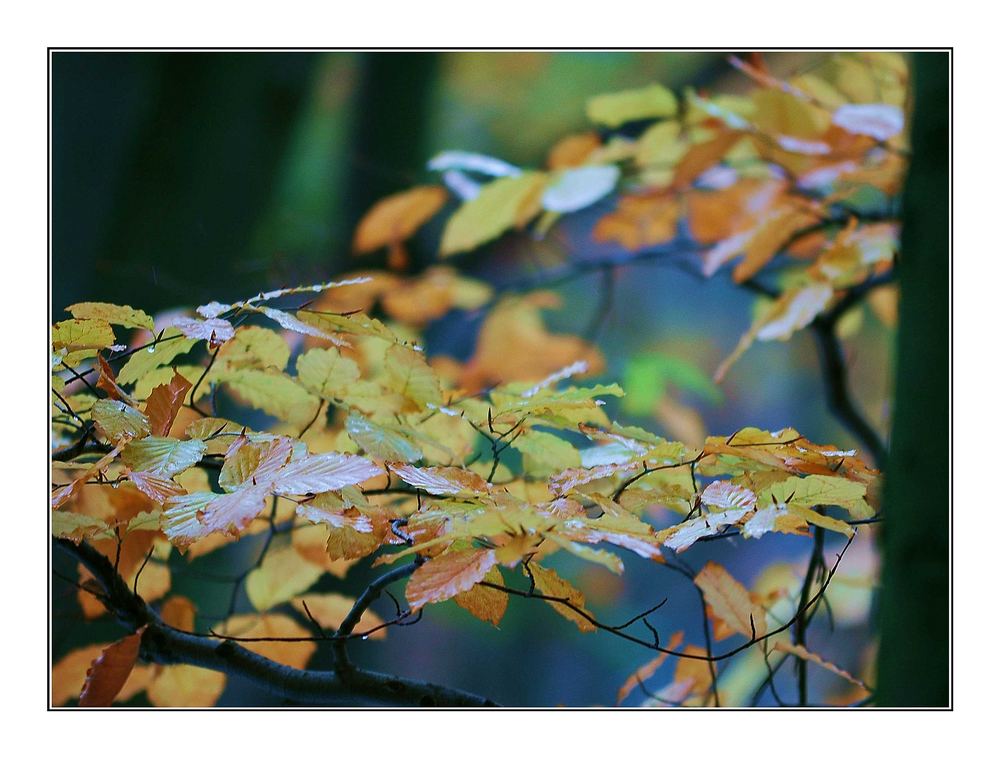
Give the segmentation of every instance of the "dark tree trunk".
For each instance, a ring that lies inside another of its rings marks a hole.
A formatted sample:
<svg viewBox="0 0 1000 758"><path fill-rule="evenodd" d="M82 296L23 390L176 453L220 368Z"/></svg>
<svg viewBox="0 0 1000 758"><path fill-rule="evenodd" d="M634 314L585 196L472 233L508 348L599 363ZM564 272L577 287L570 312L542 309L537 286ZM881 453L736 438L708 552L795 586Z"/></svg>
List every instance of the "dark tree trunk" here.
<svg viewBox="0 0 1000 758"><path fill-rule="evenodd" d="M884 510L885 518L877 702L879 706L940 707L949 706L949 565L950 522L949 493L950 469L946 443L949 431L949 61L948 53L924 53L915 55L915 108L912 138L913 158L905 190L900 265L901 298L896 397Z"/></svg>

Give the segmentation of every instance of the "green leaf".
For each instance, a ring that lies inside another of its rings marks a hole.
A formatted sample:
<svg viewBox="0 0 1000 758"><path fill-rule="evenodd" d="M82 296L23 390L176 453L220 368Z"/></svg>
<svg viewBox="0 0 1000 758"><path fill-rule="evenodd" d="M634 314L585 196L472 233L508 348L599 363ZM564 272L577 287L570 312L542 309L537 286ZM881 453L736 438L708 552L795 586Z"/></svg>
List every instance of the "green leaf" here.
<svg viewBox="0 0 1000 758"><path fill-rule="evenodd" d="M519 175L503 177L487 184L476 197L466 202L450 217L444 231L440 253L444 256L471 250L499 236L510 228L524 226L540 209L539 196L547 178L542 172L527 172Z"/></svg>
<svg viewBox="0 0 1000 758"><path fill-rule="evenodd" d="M651 414L662 397L671 387L690 392L699 398L715 404L721 403L723 394L710 377L694 364L679 358L658 353L646 353L635 356L627 363L623 378L625 396L622 407L626 413L643 416Z"/></svg>
<svg viewBox="0 0 1000 758"><path fill-rule="evenodd" d="M658 84L653 83L644 88L624 91L596 96L588 100L586 108L587 116L592 122L614 128L631 121L653 118L672 117L677 113L677 101L673 93Z"/></svg>
<svg viewBox="0 0 1000 758"><path fill-rule="evenodd" d="M165 330L159 342L150 347L141 349L133 354L119 373L117 379L118 384L125 385L135 382L149 372L155 369L168 364L175 358L190 351L198 340L184 338L181 332L175 328L171 327Z"/></svg>

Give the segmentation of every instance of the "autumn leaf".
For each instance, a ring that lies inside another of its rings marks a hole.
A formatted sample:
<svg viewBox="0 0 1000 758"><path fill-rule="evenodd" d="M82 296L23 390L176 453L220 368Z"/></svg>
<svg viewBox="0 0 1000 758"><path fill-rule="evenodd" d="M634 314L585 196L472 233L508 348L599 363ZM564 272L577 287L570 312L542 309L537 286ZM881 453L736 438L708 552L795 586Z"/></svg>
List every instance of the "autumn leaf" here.
<svg viewBox="0 0 1000 758"><path fill-rule="evenodd" d="M164 437L168 435L174 420L187 394L192 388L192 384L183 376L176 371L168 384L155 387L151 392L146 402L145 412L150 424L150 434L159 437Z"/></svg>
<svg viewBox="0 0 1000 758"><path fill-rule="evenodd" d="M316 565L305 560L292 546L288 546L281 549L273 549L268 552L261 564L250 572L246 579L245 589L253 607L259 611L266 611L275 606L292 599L312 586L323 573L323 569Z"/></svg>
<svg viewBox="0 0 1000 758"><path fill-rule="evenodd" d="M475 584L483 579L496 562L495 553L491 550L464 550L444 554L421 564L411 577L406 588L406 598L412 609L417 610L426 604L445 601L472 588Z"/></svg>
<svg viewBox="0 0 1000 758"><path fill-rule="evenodd" d="M526 172L513 176L501 177L484 186L477 196L466 202L448 219L441 242L441 255L446 256L471 250L499 236L509 229L526 225L539 211L541 197L547 178L543 172Z"/></svg>
<svg viewBox="0 0 1000 758"><path fill-rule="evenodd" d="M103 399L97 401L92 408L92 417L100 430L109 440L118 443L131 439L144 437L150 434L150 423L146 416L126 403L117 400Z"/></svg>
<svg viewBox="0 0 1000 758"><path fill-rule="evenodd" d="M184 337L180 330L173 327L168 327L163 331L161 336L150 346L133 353L120 371L117 378L118 382L123 385L132 384L149 372L161 366L169 364L175 358L190 351L198 341Z"/></svg>
<svg viewBox="0 0 1000 758"><path fill-rule="evenodd" d="M226 677L223 673L194 666L181 664L163 666L147 688L147 695L152 705L159 707L182 708L208 708L214 706L225 689Z"/></svg>
<svg viewBox="0 0 1000 758"><path fill-rule="evenodd" d="M234 337L235 331L232 323L224 319L214 318L200 319L185 317L175 318L171 325L188 338L207 341L212 349L217 348Z"/></svg>
<svg viewBox="0 0 1000 758"><path fill-rule="evenodd" d="M357 600L337 593L312 593L298 596L292 606L302 609L304 614L310 616L325 629L335 631L339 628ZM356 632L364 635L369 639L383 639L387 637L387 630L381 627L384 623L382 618L370 608L366 608L357 624ZM308 614L304 613L308 608Z"/></svg>
<svg viewBox="0 0 1000 758"><path fill-rule="evenodd" d="M719 564L709 560L693 580L702 592L706 602L717 616L729 627L749 638L755 639L766 633L767 627L765 610L751 599L750 593Z"/></svg>
<svg viewBox="0 0 1000 758"><path fill-rule="evenodd" d="M143 311L126 306L97 302L82 302L70 306L66 309L76 320L95 320L123 326L127 328L145 329L153 332L154 326L153 319Z"/></svg>
<svg viewBox="0 0 1000 758"><path fill-rule="evenodd" d="M51 330L53 349L57 351L61 349L65 349L70 352L82 350L107 348L115 343L115 335L107 321L99 319L73 319L56 323Z"/></svg>
<svg viewBox="0 0 1000 758"><path fill-rule="evenodd" d="M454 602L477 618L498 627L506 611L508 604L508 594L500 590L478 583L470 589L454 596ZM504 582L502 574L496 566L492 566L481 581L503 586Z"/></svg>
<svg viewBox="0 0 1000 758"><path fill-rule="evenodd" d="M677 101L674 95L660 85L655 83L642 88L601 95L591 98L586 105L587 116L592 122L614 128L630 121L674 116L677 111Z"/></svg>
<svg viewBox="0 0 1000 758"><path fill-rule="evenodd" d="M130 675L137 659L144 627L138 631L103 649L101 653L93 662L87 674L79 699L79 706L84 707L106 707L110 706Z"/></svg>
<svg viewBox="0 0 1000 758"><path fill-rule="evenodd" d="M470 495L474 497L489 492L489 485L483 478L471 471L455 467L431 467L421 468L393 463L388 465L390 470L410 485L436 495Z"/></svg>
<svg viewBox="0 0 1000 758"><path fill-rule="evenodd" d="M675 237L681 208L676 198L665 194L651 194L649 195L627 195L620 198L616 209L599 220L593 231L593 236L596 242L617 242L627 249L635 251L655 245L667 242Z"/></svg>
<svg viewBox="0 0 1000 758"><path fill-rule="evenodd" d="M587 614L585 606L585 599L582 593L559 575L555 571L534 563L525 569L533 580L535 593L551 598L559 599L566 602L558 602L551 600L545 600L556 612L575 624L581 632L589 632L597 630L594 624L577 610Z"/></svg>
<svg viewBox="0 0 1000 758"><path fill-rule="evenodd" d="M646 682L660 668L669 655L663 652L641 666L628 677L623 685L619 688L616 703L620 705L636 687ZM683 631L677 631L671 637L665 647L669 650L675 650L680 644L684 635Z"/></svg>
<svg viewBox="0 0 1000 758"><path fill-rule="evenodd" d="M439 186L427 185L416 187L384 198L374 205L364 216L356 229L353 243L355 252L360 253L372 252L382 247L393 246L409 238L416 230L430 219L443 206L447 199L447 192Z"/></svg>

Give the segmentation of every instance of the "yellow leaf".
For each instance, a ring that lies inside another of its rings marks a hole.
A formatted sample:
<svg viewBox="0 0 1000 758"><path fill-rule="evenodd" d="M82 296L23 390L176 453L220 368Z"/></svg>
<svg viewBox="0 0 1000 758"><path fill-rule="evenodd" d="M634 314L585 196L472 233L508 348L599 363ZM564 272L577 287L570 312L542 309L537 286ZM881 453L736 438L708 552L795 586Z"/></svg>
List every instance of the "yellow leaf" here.
<svg viewBox="0 0 1000 758"><path fill-rule="evenodd" d="M546 174L539 172L526 172L518 175L502 177L487 184L476 197L466 202L449 219L444 231L441 246L441 255L446 256L471 250L499 236L511 228L524 226L539 211L541 193L547 180Z"/></svg>
<svg viewBox="0 0 1000 758"><path fill-rule="evenodd" d="M297 609L307 605L310 615L325 629L336 631L340 626L356 602L354 599L337 593L319 593L300 595L293 604ZM383 639L388 635L385 628L375 629L383 624L383 619L370 608L366 608L355 628L355 633L366 634L369 639Z"/></svg>
<svg viewBox="0 0 1000 758"><path fill-rule="evenodd" d="M848 672L823 659L816 654L809 651L801 645L791 644L785 640L779 639L775 644L775 649L794 655L803 660L812 662L858 686L868 690L867 686L860 680L853 676Z"/></svg>
<svg viewBox="0 0 1000 758"><path fill-rule="evenodd" d="M269 551L260 566L252 570L246 579L246 592L254 608L260 611L264 611L293 598L313 585L323 573L323 569L305 559L290 545L284 548Z"/></svg>
<svg viewBox="0 0 1000 758"><path fill-rule="evenodd" d="M138 328L152 331L154 327L152 318L143 311L126 306L97 302L84 302L69 306L66 310L70 312L75 319L94 319L124 326L128 328Z"/></svg>
<svg viewBox="0 0 1000 758"><path fill-rule="evenodd" d="M107 321L96 319L73 319L59 322L52 326L52 345L55 352L64 349L70 352L93 349L101 349L114 344L115 338L114 333Z"/></svg>
<svg viewBox="0 0 1000 758"><path fill-rule="evenodd" d="M92 417L100 430L108 439L116 443L147 436L150 432L150 424L148 419L139 411L123 402L109 399L100 399L94 405L92 411Z"/></svg>
<svg viewBox="0 0 1000 758"><path fill-rule="evenodd" d="M121 461L133 471L142 471L163 479L169 479L196 464L206 454L206 444L201 440L189 440L185 441L164 437L148 437L138 440L133 440L126 445L121 454Z"/></svg>
<svg viewBox="0 0 1000 758"><path fill-rule="evenodd" d="M391 388L414 402L418 409L425 408L428 404L441 405L443 401L439 380L434 372L427 363L426 358L419 352L403 345L392 344L386 352L386 368Z"/></svg>
<svg viewBox="0 0 1000 758"><path fill-rule="evenodd" d="M274 331L256 326L244 326L237 329L234 338L228 341L219 351L216 364L232 368L250 367L257 368L265 368L272 367L282 371L286 367L290 356L290 348L281 335Z"/></svg>
<svg viewBox="0 0 1000 758"><path fill-rule="evenodd" d="M299 638L316 636L287 616L276 614L244 614L230 617L221 628L215 630L230 636L272 638ZM239 642L239 644L256 653L279 663L295 668L304 669L316 648L316 643L309 641L294 642L274 641Z"/></svg>
<svg viewBox="0 0 1000 758"><path fill-rule="evenodd" d="M529 570L534 580L534 593L564 600L577 609L586 613L585 605L585 599L582 593L554 571L537 564L532 563ZM558 613L574 623L583 632L595 631L596 627L586 618L569 607L563 602L545 601Z"/></svg>
<svg viewBox="0 0 1000 758"><path fill-rule="evenodd" d="M274 370L241 369L233 371L227 371L220 377L236 394L240 399L253 407L279 419L300 425L306 424L313 416L320 401L288 375Z"/></svg>
<svg viewBox="0 0 1000 758"><path fill-rule="evenodd" d="M296 370L299 382L310 391L324 398L332 399L341 397L346 389L360 378L360 370L357 364L349 358L340 355L336 349L315 348L299 356L296 362Z"/></svg>
<svg viewBox="0 0 1000 758"><path fill-rule="evenodd" d="M225 688L226 674L191 665L177 664L162 667L157 675L148 686L147 695L151 703L157 707L190 708L208 708L214 706Z"/></svg>
<svg viewBox="0 0 1000 758"><path fill-rule="evenodd" d="M586 108L587 116L592 122L614 128L630 121L674 116L677 111L677 101L673 93L654 82L645 88L628 90L594 97L587 102Z"/></svg>

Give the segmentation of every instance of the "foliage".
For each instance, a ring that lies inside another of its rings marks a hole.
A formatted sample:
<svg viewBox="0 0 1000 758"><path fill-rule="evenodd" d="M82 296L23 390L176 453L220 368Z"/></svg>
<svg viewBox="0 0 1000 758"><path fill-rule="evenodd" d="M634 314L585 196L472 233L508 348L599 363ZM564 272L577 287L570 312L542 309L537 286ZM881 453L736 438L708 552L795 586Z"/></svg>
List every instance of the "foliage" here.
<svg viewBox="0 0 1000 758"><path fill-rule="evenodd" d="M445 266L435 266L414 277L374 270L318 285L274 290L232 304L210 303L167 324L127 306L80 302L52 329L53 537L80 562L78 597L88 617L110 610L132 630L120 643L71 653L54 666L53 704L107 705L144 691L156 706L212 705L229 675L254 669L279 692L290 673L280 666L262 667L257 658L303 669L320 645L334 649L337 686L377 700L475 704L467 695L399 679L390 686L348 659L347 642L383 638L389 627L415 622L436 604L452 602L489 625L502 624L510 595L542 600L581 631L615 634L659 654L624 682L619 702L640 686L649 705L740 705L736 686L721 681L716 663L737 657L765 664L772 687L771 655L798 659L801 684L807 662L845 679L855 700L868 699L870 686L806 645L805 632L856 533L878 519L880 475L861 453L807 440L794 429L737 428L732 434L677 441L609 419L605 399L625 395L620 385L581 382L604 369L600 351L583 337L549 332L540 313L559 304L551 292L503 293ZM891 274L896 245L895 200L904 167L906 66L897 55L865 54L838 58L828 79L811 73L779 81L756 59L734 61L758 86L745 97L670 92L659 85L596 97L585 108L596 129L555 144L545 170L525 170L489 156L450 151L430 162L460 204L435 184L412 188L379 202L360 223L354 242L359 255L387 248L391 268L402 269L409 259L404 243L447 208L439 254L457 257L513 230L545 237L565 215L593 207L613 193L615 206L596 221L593 237L625 247L620 266L669 244L694 246L705 277L731 266L731 279L770 298L716 373L716 381L755 341L782 340L811 325L831 330L845 309ZM587 610L585 595L553 567L558 553L621 575L624 551L687 576L701 599L707 634L702 646L662 640L646 612L622 625L606 624ZM748 589L715 561L696 572L677 556L703 540L764 540L775 532L815 540L806 576ZM237 579L227 617L206 625L189 599L172 591L171 568L263 533L266 547ZM419 331L453 309L487 312L472 358L466 364L424 354ZM669 383L718 399L713 385L684 363L651 360L630 369L638 390L632 408L648 409ZM343 574L361 560L395 566L357 598L311 591L322 576ZM406 606L380 616L370 606L387 584L406 578ZM654 693L645 684L669 656L678 660L671 682ZM825 564L824 539L847 538L832 567ZM236 592L242 583L256 614L235 614ZM711 644L735 635L739 640L720 652Z"/></svg>

